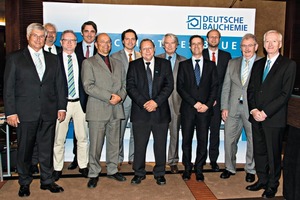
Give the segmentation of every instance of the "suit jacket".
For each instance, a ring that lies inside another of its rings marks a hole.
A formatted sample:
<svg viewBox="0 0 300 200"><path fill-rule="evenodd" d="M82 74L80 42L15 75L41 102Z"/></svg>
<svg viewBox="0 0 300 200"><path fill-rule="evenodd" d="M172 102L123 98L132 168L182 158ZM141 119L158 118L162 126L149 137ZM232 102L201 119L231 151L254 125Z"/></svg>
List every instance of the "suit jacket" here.
<svg viewBox="0 0 300 200"><path fill-rule="evenodd" d="M186 60L186 58L178 54L176 54L176 59L173 71L174 85L174 89L168 100L169 101L169 105L173 108L176 115L180 115L180 107L182 99L181 98L177 91L177 77L179 65L179 62ZM164 53L159 55L156 57L166 58L166 53Z"/></svg>
<svg viewBox="0 0 300 200"><path fill-rule="evenodd" d="M83 61L85 58L86 60L85 55L85 53L84 55L82 44L83 46L83 42L82 41L78 43L77 44L77 45L75 49L75 54L76 52L77 58L78 60ZM94 49L93 54L95 55L97 54L97 50L94 44Z"/></svg>
<svg viewBox="0 0 300 200"><path fill-rule="evenodd" d="M244 101L243 104L243 109L245 115L248 119L249 115L247 97L247 90L251 73L251 70L249 73L248 79L244 85L242 85L241 76L241 70L243 58L243 56L236 58L229 61L226 73L224 80L221 97L221 110L225 109L229 111L229 115L233 117L238 113L238 110L239 100L242 95ZM259 60L261 58L256 56L255 60Z"/></svg>
<svg viewBox="0 0 300 200"><path fill-rule="evenodd" d="M125 82L126 80L125 70L119 60L110 57L110 63L112 71L111 73L104 61L98 53L95 56L85 59L82 64L82 73L81 71L83 85L85 92L89 95L87 104L86 113L86 121L106 121L112 118L115 119L120 119L124 118L124 111L123 106L121 102L116 105L111 105L109 102L112 94L120 95L121 99L125 99L126 95L126 86Z"/></svg>
<svg viewBox="0 0 300 200"><path fill-rule="evenodd" d="M263 125L271 127L285 127L287 119L287 105L293 89L296 73L296 63L288 58L279 55L279 56L274 63L265 80L262 83L262 78L265 65L266 61L266 57L259 60L255 62L252 69L250 81L248 87L248 99L249 111L250 111L256 108L259 110L263 110L266 114L268 116L265 121L261 122ZM249 119L253 126L258 126L258 122L250 115Z"/></svg>
<svg viewBox="0 0 300 200"><path fill-rule="evenodd" d="M121 50L111 55L111 57L112 57L121 61L126 72L127 74L129 64L128 59L126 53L124 49ZM129 96L128 95L123 103L123 106L126 107L130 107L131 105L131 100ZM137 59L141 57L141 54L138 52L134 51L135 57L135 59Z"/></svg>
<svg viewBox="0 0 300 200"><path fill-rule="evenodd" d="M126 88L128 94L132 100L131 119L132 122L144 122L169 123L171 119L170 115L170 111L168 102L168 98L172 92L174 87L173 77L172 72L171 65L169 61L165 59L154 57L154 70L152 98L158 105L156 111L150 113L143 108L143 106L146 102L150 100L148 84L145 65L142 57L129 63L129 68L127 74L127 84Z"/></svg>
<svg viewBox="0 0 300 200"><path fill-rule="evenodd" d="M79 71L78 80L77 78L79 89L79 94L80 102L83 112L85 113L86 111L87 97L88 99L87 95L84 90L82 82L81 77L82 61L78 59L77 58L78 63ZM60 52L58 55L61 64L61 68L63 76L63 78L68 86L67 77L63 60L63 52ZM77 57L77 55L75 56Z"/></svg>
<svg viewBox="0 0 300 200"><path fill-rule="evenodd" d="M192 59L190 59L183 61L179 63L179 69L177 77L177 90L182 99L180 110L181 114L191 114L197 112L194 106L198 101L204 104L209 108L206 113L201 113L205 115L211 114L213 105L217 97L218 87L218 76L216 68L215 63L210 60L204 59L203 64L202 74L199 86L197 86L196 81Z"/></svg>
<svg viewBox="0 0 300 200"><path fill-rule="evenodd" d="M220 49L218 50L217 67L218 78L219 86L217 100L217 102L220 102L222 88L225 75L229 60L232 58L230 53L227 52ZM210 60L209 53L208 49L204 49L202 53L204 58Z"/></svg>
<svg viewBox="0 0 300 200"><path fill-rule="evenodd" d="M23 121L27 122L40 120L40 118L45 121L49 121L56 120L58 110L66 110L67 98L67 88L61 72L60 63L57 56L45 51L43 52L46 66L42 81L40 81L36 68L28 48L19 50L9 55L7 59L4 77L4 96L5 112L6 116L17 114L21 122Z"/></svg>

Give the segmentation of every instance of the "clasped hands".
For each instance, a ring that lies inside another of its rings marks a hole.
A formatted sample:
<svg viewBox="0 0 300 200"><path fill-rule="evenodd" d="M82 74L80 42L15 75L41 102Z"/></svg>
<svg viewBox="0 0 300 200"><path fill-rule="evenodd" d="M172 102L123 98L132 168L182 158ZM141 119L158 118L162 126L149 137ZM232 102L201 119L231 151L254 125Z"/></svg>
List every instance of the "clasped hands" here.
<svg viewBox="0 0 300 200"><path fill-rule="evenodd" d="M208 109L208 107L206 105L199 102L197 102L194 106L194 107L197 111L198 112L203 113L207 111Z"/></svg>
<svg viewBox="0 0 300 200"><path fill-rule="evenodd" d="M251 113L253 117L257 122L261 122L265 120L267 117L267 116L263 110L261 111L260 111L257 109L253 109Z"/></svg>
<svg viewBox="0 0 300 200"><path fill-rule="evenodd" d="M120 96L116 94L111 94L111 98L109 102L111 103L109 104L116 105L117 104L122 100Z"/></svg>
<svg viewBox="0 0 300 200"><path fill-rule="evenodd" d="M156 111L157 106L158 107L157 103L153 100L151 100L147 101L143 106L145 110L146 109L149 113L150 112Z"/></svg>

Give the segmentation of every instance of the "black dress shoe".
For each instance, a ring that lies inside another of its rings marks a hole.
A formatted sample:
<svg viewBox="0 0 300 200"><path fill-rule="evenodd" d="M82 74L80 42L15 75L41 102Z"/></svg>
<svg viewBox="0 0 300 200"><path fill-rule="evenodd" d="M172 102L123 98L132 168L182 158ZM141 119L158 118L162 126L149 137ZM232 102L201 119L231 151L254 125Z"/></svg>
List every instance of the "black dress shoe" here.
<svg viewBox="0 0 300 200"><path fill-rule="evenodd" d="M57 193L65 191L64 190L63 188L55 183L50 183L52 184L42 185L41 184L40 189L44 190L48 190L53 193Z"/></svg>
<svg viewBox="0 0 300 200"><path fill-rule="evenodd" d="M37 164L33 165L31 165L30 170L32 174L39 174L39 169Z"/></svg>
<svg viewBox="0 0 300 200"><path fill-rule="evenodd" d="M268 187L263 193L262 196L264 198L274 198L276 193L277 193L277 189Z"/></svg>
<svg viewBox="0 0 300 200"><path fill-rule="evenodd" d="M58 171L54 170L52 175L52 179L53 177L54 181L58 181L61 175L62 175L62 171Z"/></svg>
<svg viewBox="0 0 300 200"><path fill-rule="evenodd" d="M73 163L72 161L68 167L68 170L72 170L77 168L78 166L78 165L77 161L73 161Z"/></svg>
<svg viewBox="0 0 300 200"><path fill-rule="evenodd" d="M196 175L196 181L200 182L204 181L204 176L202 172L200 171L195 173Z"/></svg>
<svg viewBox="0 0 300 200"><path fill-rule="evenodd" d="M266 185L259 182L257 182L253 184L246 187L247 190L253 191L257 191L262 189L266 189Z"/></svg>
<svg viewBox="0 0 300 200"><path fill-rule="evenodd" d="M173 174L177 174L178 173L178 169L177 165L171 165L170 167L172 175Z"/></svg>
<svg viewBox="0 0 300 200"><path fill-rule="evenodd" d="M159 185L163 185L166 184L166 180L164 176L155 176L154 178L156 179L156 183Z"/></svg>
<svg viewBox="0 0 300 200"><path fill-rule="evenodd" d="M94 178L90 178L90 180L88 182L87 187L90 188L94 188L98 185L97 184L99 178L97 177L92 177Z"/></svg>
<svg viewBox="0 0 300 200"><path fill-rule="evenodd" d="M215 162L213 162L210 164L213 171L218 172L219 171L219 167L217 163Z"/></svg>
<svg viewBox="0 0 300 200"><path fill-rule="evenodd" d="M135 175L131 181L131 184L140 184L142 180L143 180L147 177L144 175L145 176L141 176Z"/></svg>
<svg viewBox="0 0 300 200"><path fill-rule="evenodd" d="M185 170L183 173L182 178L185 182L186 181L190 180L191 176L191 171L189 170Z"/></svg>
<svg viewBox="0 0 300 200"><path fill-rule="evenodd" d="M26 197L30 196L30 189L29 185L21 185L18 193L19 197Z"/></svg>
<svg viewBox="0 0 300 200"><path fill-rule="evenodd" d="M88 168L81 168L83 169L79 169L79 171L84 177L88 177L88 172L89 172Z"/></svg>
<svg viewBox="0 0 300 200"><path fill-rule="evenodd" d="M108 175L108 178L110 178L114 179L118 181L122 181L120 182L125 181L126 181L126 178L120 173L118 172L112 175Z"/></svg>
<svg viewBox="0 0 300 200"><path fill-rule="evenodd" d="M255 180L255 175L250 173L246 173L246 177L245 178L246 182L254 182Z"/></svg>
<svg viewBox="0 0 300 200"><path fill-rule="evenodd" d="M235 173L233 173L227 170L224 170L220 176L220 178L225 179L229 178L231 175L235 175Z"/></svg>

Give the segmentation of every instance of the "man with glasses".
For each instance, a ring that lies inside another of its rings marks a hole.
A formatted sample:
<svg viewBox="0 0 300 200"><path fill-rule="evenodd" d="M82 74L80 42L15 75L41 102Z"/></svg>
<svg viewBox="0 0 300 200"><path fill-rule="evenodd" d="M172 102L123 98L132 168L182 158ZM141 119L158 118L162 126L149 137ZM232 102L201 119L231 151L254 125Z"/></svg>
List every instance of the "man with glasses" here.
<svg viewBox="0 0 300 200"><path fill-rule="evenodd" d="M66 118L63 123L57 123L56 127L56 131L54 143L54 155L53 153L54 167L53 178L57 181L61 176L64 163L65 142L68 130L70 120L72 119L73 121L76 139L77 139L77 149L76 149L78 157L77 157L79 168L79 172L87 177L88 173L88 150L89 146L88 135L88 130L87 123L85 119L85 112L86 108L87 96L83 88L81 77L81 63L78 61L76 53L74 51L77 43L77 38L75 34L72 30L67 30L62 33L60 42L63 50L58 56L61 63L61 67L66 83L68 86L68 100Z"/></svg>
<svg viewBox="0 0 300 200"><path fill-rule="evenodd" d="M28 46L9 55L6 64L4 78L4 96L5 114L7 117L7 123L16 128L18 145L17 166L20 187L18 195L22 197L30 196L30 185L33 179L30 169L33 150L36 143L38 147L38 158L41 170L40 177L40 189L56 193L64 191L63 188L56 184L52 178L53 166L53 145L56 121L60 123L65 120L67 99L66 85L63 76L58 58L54 55L43 50L45 39L47 33L44 27L38 23L32 23L27 28L27 36Z"/></svg>
<svg viewBox="0 0 300 200"><path fill-rule="evenodd" d="M47 31L47 36L45 41L44 50L56 55L62 51L62 48L55 45L54 44L56 40L57 32L56 26L54 24L50 23L47 23L43 25Z"/></svg>

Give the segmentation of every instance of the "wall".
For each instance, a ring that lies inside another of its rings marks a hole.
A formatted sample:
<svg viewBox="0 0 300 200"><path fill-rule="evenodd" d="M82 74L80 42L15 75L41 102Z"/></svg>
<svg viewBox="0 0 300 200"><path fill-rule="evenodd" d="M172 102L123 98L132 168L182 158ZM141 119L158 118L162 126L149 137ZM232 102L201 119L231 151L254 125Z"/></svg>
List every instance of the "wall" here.
<svg viewBox="0 0 300 200"><path fill-rule="evenodd" d="M256 8L256 20L255 33L257 37L259 46L258 55L264 56L263 51L263 35L266 31L271 29L275 29L279 31L284 35L285 25L286 6L286 2L282 1L277 1L255 0L237 0L233 7L234 8ZM122 4L145 5L156 5L179 6L188 6L211 7L220 7L229 8L232 2L231 0L171 0L151 0L151 4L148 0L125 0L121 2L114 0L82 0L83 3L91 3L114 4Z"/></svg>

